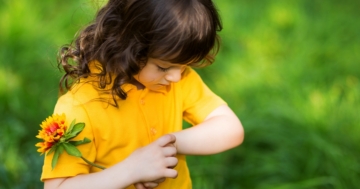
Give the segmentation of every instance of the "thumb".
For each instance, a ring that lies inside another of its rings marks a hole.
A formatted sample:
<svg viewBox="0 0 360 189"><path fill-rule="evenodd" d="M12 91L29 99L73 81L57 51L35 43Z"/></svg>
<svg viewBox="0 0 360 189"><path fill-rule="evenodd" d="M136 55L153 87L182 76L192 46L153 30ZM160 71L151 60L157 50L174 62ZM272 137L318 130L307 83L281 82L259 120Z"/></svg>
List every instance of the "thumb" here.
<svg viewBox="0 0 360 189"><path fill-rule="evenodd" d="M159 146L164 147L169 144L175 143L176 139L176 137L175 136L171 134L166 134L168 135L165 135L161 137L156 141Z"/></svg>

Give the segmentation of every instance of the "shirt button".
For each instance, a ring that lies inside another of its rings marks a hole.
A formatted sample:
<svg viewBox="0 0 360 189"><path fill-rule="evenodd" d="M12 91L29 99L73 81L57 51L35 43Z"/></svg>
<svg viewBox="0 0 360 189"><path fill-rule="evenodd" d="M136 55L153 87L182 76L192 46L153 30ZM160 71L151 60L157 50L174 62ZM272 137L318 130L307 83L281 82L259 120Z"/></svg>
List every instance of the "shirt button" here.
<svg viewBox="0 0 360 189"><path fill-rule="evenodd" d="M141 105L145 105L145 100L143 99L141 99L140 102Z"/></svg>
<svg viewBox="0 0 360 189"><path fill-rule="evenodd" d="M156 135L157 131L155 128L151 128L150 130L152 135Z"/></svg>

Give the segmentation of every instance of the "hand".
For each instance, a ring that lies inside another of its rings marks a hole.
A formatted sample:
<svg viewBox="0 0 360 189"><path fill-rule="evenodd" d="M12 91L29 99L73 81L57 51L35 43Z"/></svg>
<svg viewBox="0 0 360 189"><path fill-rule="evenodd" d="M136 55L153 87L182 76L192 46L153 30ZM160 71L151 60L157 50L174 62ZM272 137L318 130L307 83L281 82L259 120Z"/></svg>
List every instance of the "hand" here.
<svg viewBox="0 0 360 189"><path fill-rule="evenodd" d="M136 186L143 187L150 186L150 187L157 186L160 182L163 182L163 178L177 178L177 171L171 168L176 166L178 161L175 156L177 152L173 144L175 143L176 139L174 135L164 135L157 140L150 144L144 147L138 149L131 154L128 158L124 160L131 166L134 179L136 182L134 183L144 183L142 184L137 184Z"/></svg>
<svg viewBox="0 0 360 189"><path fill-rule="evenodd" d="M135 185L136 189L151 189L157 187L160 183L164 182L166 178L162 178L154 181L142 183L136 183ZM175 143L169 143L164 147L173 147L177 148L176 147ZM175 168L176 164L175 166L167 167L169 168L173 168L171 169ZM176 156L175 154L174 157Z"/></svg>

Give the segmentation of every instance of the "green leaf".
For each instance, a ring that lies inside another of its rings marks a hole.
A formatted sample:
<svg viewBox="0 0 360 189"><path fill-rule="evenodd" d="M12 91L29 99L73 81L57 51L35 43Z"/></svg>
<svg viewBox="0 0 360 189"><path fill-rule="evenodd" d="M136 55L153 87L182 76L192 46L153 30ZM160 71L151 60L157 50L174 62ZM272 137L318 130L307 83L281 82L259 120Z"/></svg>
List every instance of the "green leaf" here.
<svg viewBox="0 0 360 189"><path fill-rule="evenodd" d="M91 141L91 140L85 137L83 140L77 141L69 141L69 143L75 146L77 146L83 144L90 143Z"/></svg>
<svg viewBox="0 0 360 189"><path fill-rule="evenodd" d="M72 156L80 157L82 156L80 151L73 145L69 143L62 143L62 145L67 153Z"/></svg>
<svg viewBox="0 0 360 189"><path fill-rule="evenodd" d="M65 135L65 141L69 141L68 140L75 137L77 135L70 133L69 133Z"/></svg>
<svg viewBox="0 0 360 189"><path fill-rule="evenodd" d="M67 133L71 133L71 131L72 131L76 121L76 119L74 119L71 123L69 128L67 132Z"/></svg>
<svg viewBox="0 0 360 189"><path fill-rule="evenodd" d="M62 145L58 145L58 146L59 147L55 148L55 152L52 160L52 168L53 170L56 165L59 157L62 152L63 152L64 148Z"/></svg>
<svg viewBox="0 0 360 189"><path fill-rule="evenodd" d="M65 139L66 141L77 136L80 132L84 129L85 125L84 123L78 123L74 125L70 133L69 131L65 136Z"/></svg>
<svg viewBox="0 0 360 189"><path fill-rule="evenodd" d="M79 133L84 129L85 125L85 123L81 123L83 122L75 124L72 131L70 132L73 133L78 134Z"/></svg>
<svg viewBox="0 0 360 189"><path fill-rule="evenodd" d="M81 123L83 122L75 124L72 131L70 132L73 134L77 135L84 129L85 125L85 123Z"/></svg>
<svg viewBox="0 0 360 189"><path fill-rule="evenodd" d="M53 145L50 149L46 154L46 155L50 155L52 152L56 151L56 150L58 146L58 144L54 144L56 145Z"/></svg>

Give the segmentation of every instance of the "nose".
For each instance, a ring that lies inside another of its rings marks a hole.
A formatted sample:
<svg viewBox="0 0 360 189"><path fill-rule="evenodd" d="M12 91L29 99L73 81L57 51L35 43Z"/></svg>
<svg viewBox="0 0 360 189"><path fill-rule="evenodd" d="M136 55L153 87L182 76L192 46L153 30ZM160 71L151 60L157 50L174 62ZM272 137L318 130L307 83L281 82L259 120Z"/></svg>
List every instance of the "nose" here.
<svg viewBox="0 0 360 189"><path fill-rule="evenodd" d="M173 69L168 72L165 76L165 79L170 82L176 82L180 81L182 72L183 69L179 69L181 68L177 69Z"/></svg>

